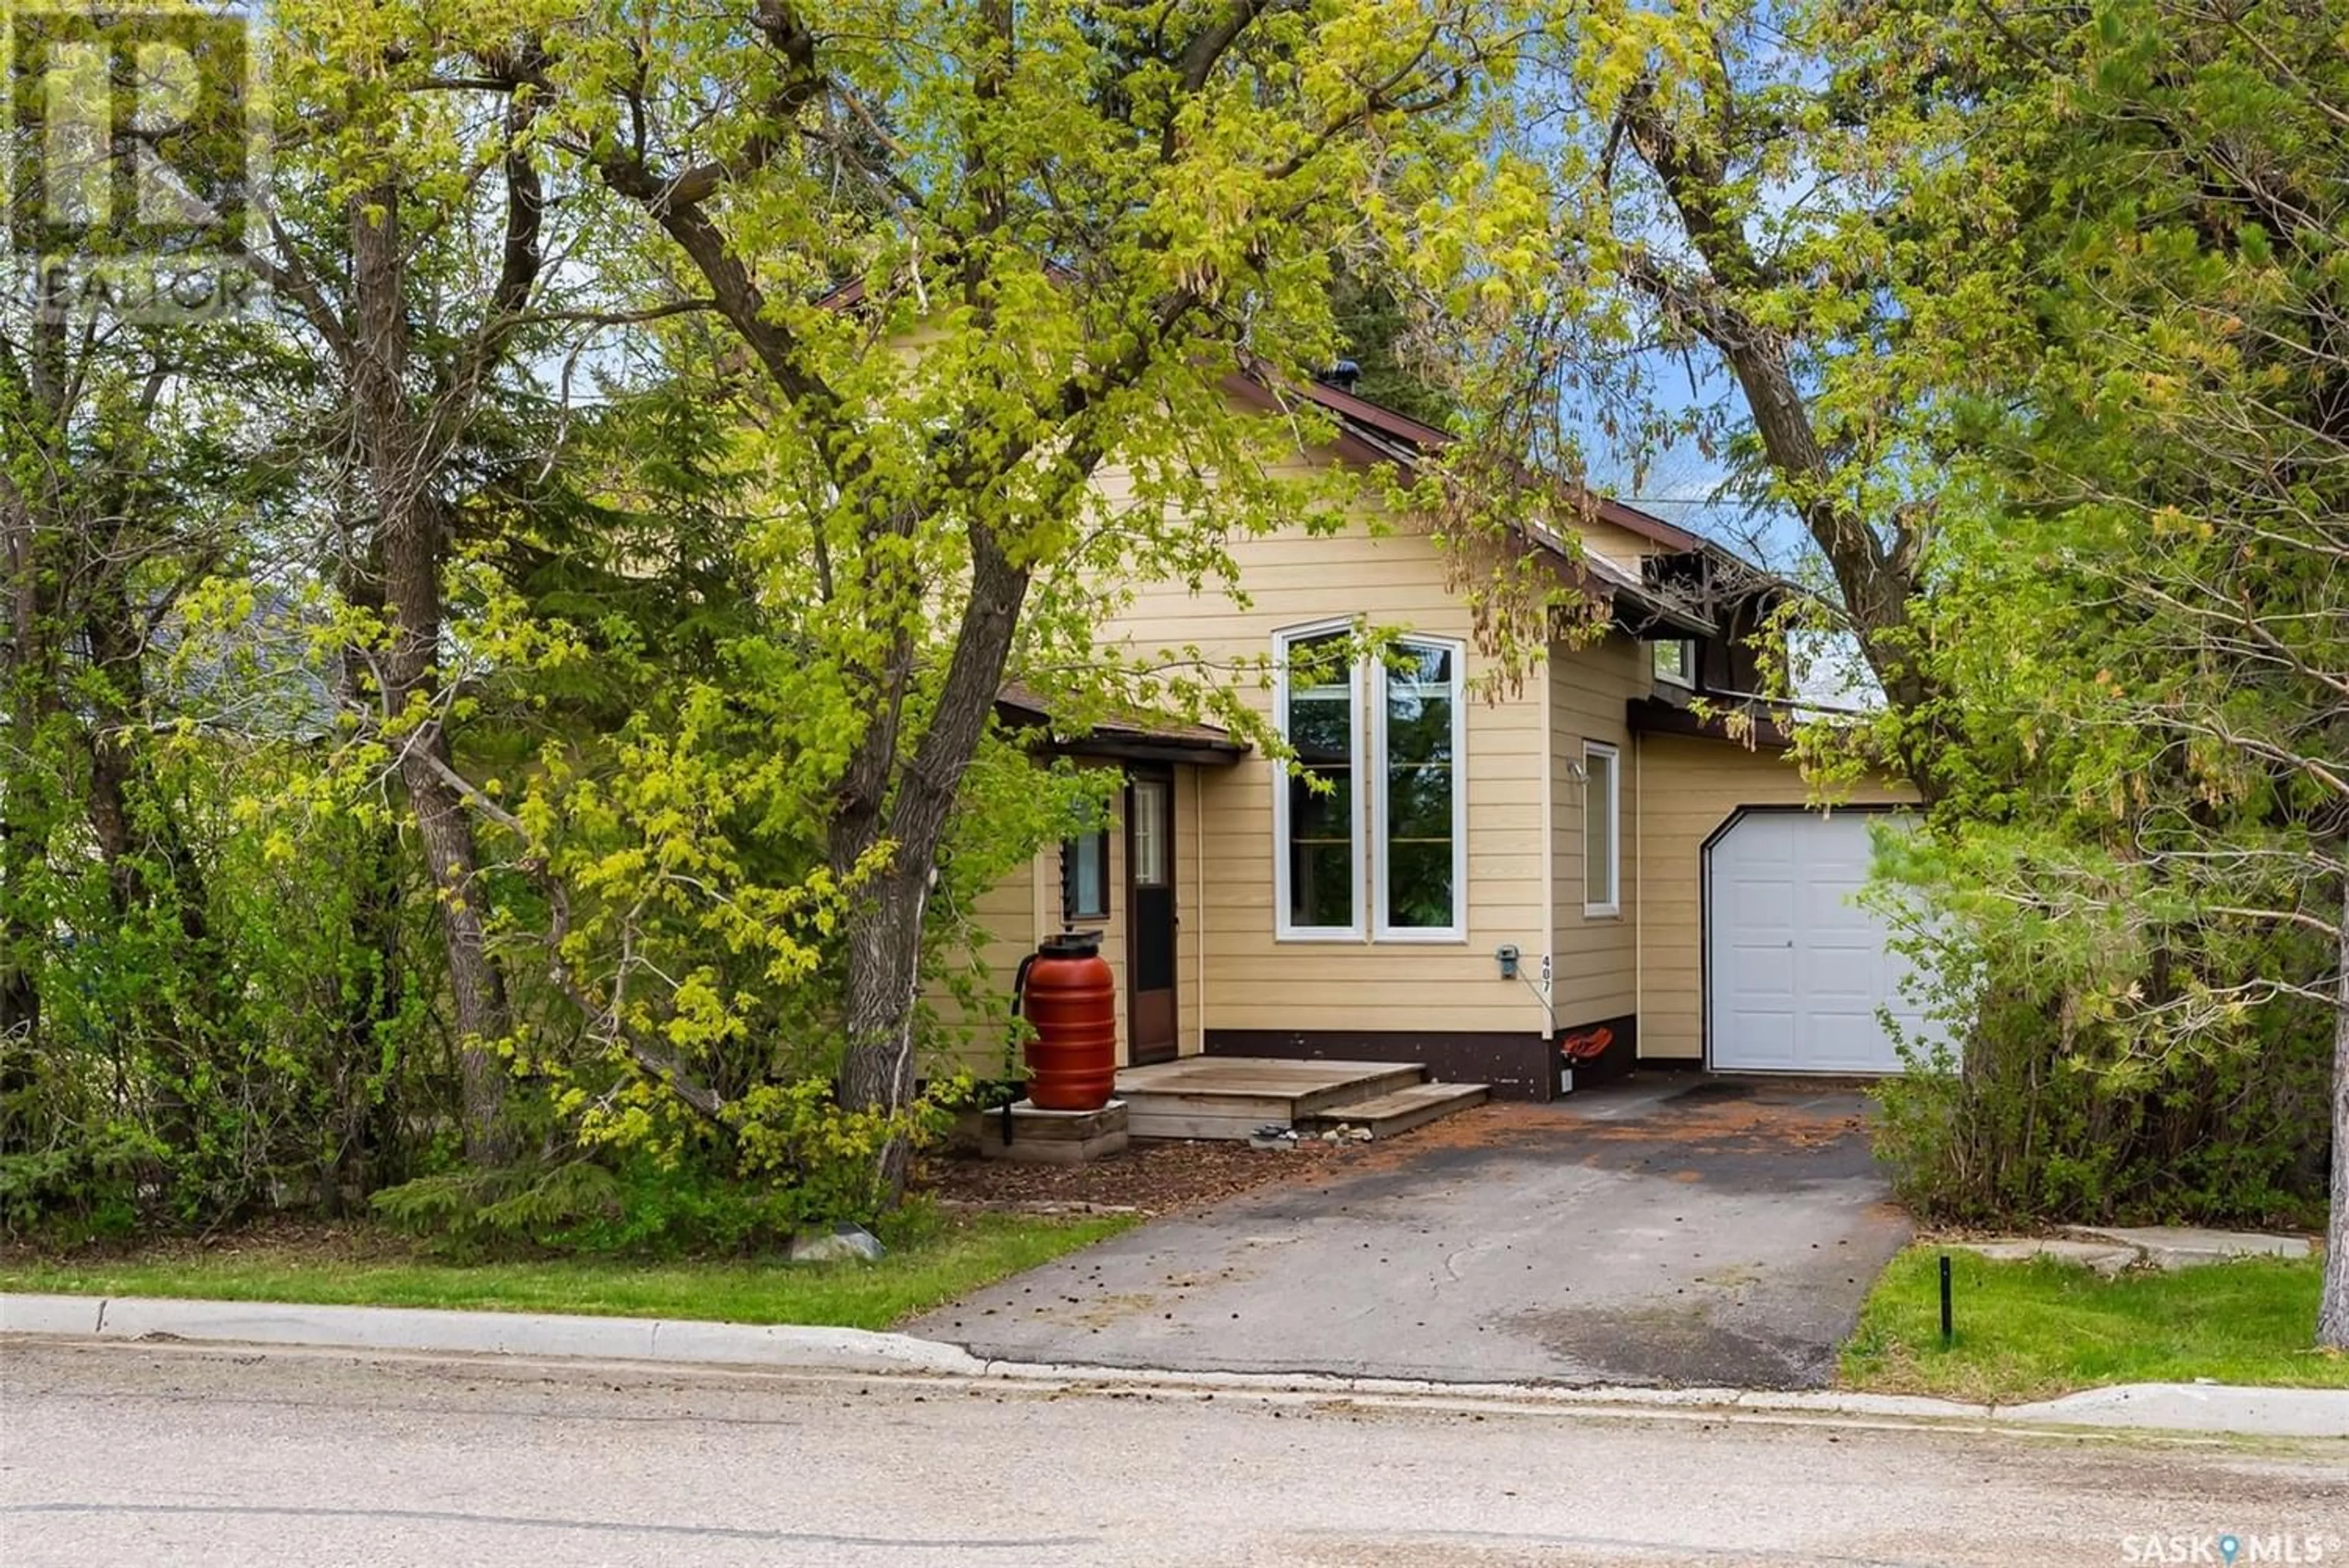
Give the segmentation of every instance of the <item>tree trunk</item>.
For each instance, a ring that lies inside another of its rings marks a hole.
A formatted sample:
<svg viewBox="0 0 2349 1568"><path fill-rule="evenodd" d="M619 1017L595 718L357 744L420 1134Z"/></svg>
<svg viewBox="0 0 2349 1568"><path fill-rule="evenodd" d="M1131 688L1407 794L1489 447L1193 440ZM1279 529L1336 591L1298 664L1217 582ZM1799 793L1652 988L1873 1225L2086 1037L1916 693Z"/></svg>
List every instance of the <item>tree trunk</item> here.
<svg viewBox="0 0 2349 1568"><path fill-rule="evenodd" d="M850 1107L895 1111L911 1102L917 1083L912 1032L919 971L919 950L926 904L927 864L916 873L893 871L845 926L847 973L843 1021L847 1047L842 1072L842 1099ZM893 1137L883 1151L880 1174L884 1190L893 1201L903 1192L909 1153L904 1137Z"/></svg>
<svg viewBox="0 0 2349 1568"><path fill-rule="evenodd" d="M474 1164L499 1164L508 1152L500 1130L506 1075L496 1046L512 1032L502 980L487 948L472 825L460 797L438 765L452 760L440 711L437 659L444 624L439 587L447 535L428 441L407 399L410 346L398 184L388 178L350 204L356 354L352 369L354 410L376 507L390 640L384 660L383 703L398 734L398 776L409 798L435 889L458 1033L465 1153Z"/></svg>
<svg viewBox="0 0 2349 1568"><path fill-rule="evenodd" d="M2336 983L2332 1115L2331 1185L2323 1278L2316 1333L2319 1346L2349 1351L2349 877L2344 877L2338 950L2341 969Z"/></svg>
<svg viewBox="0 0 2349 1568"><path fill-rule="evenodd" d="M892 865L859 901L848 921L843 1029L847 1044L842 1075L842 1100L852 1108L896 1111L911 1101L916 1079L912 1033L926 898L937 853L961 781L986 732L1030 580L982 524L971 526L972 585L936 712L904 773L887 815L886 836L895 849ZM902 1137L892 1139L882 1155L881 1178L892 1202L902 1191L909 1151ZM894 738L876 725L866 744L894 744ZM844 838L834 839L834 859L855 847ZM853 858L834 868L844 872L855 864Z"/></svg>
<svg viewBox="0 0 2349 1568"><path fill-rule="evenodd" d="M496 1047L512 1029L502 979L489 950L476 878L478 868L471 823L460 795L427 758L447 761L445 738L436 730L430 737L416 737L399 768L437 895L460 1044L460 1070L466 1157L483 1166L502 1162L509 1151L500 1126L507 1075Z"/></svg>
<svg viewBox="0 0 2349 1568"><path fill-rule="evenodd" d="M322 1176L336 1211L363 1211L366 1197L385 1180L384 1156L398 1146L398 1111L394 1096L372 1092L370 1082L384 1045L379 1030L400 1013L406 976L401 961L402 851L396 824L360 826L354 844L349 883L355 894L347 922L350 950L372 961L372 974L363 971L342 1002L336 1031L342 1043L338 1097L342 1138ZM347 553L336 572L346 598L379 618L383 611L379 567L357 562ZM360 649L345 648L338 700L351 712L365 710L371 675Z"/></svg>

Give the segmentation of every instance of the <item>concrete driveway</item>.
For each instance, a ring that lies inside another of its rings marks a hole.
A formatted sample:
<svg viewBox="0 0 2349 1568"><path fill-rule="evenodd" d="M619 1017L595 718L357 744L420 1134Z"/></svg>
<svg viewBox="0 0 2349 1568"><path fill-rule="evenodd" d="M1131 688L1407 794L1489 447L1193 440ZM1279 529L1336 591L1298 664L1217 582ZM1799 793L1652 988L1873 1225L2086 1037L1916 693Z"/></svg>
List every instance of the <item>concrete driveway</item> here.
<svg viewBox="0 0 2349 1568"><path fill-rule="evenodd" d="M1303 1371L1450 1380L1796 1387L1825 1384L1869 1283L1909 1233L1868 1153L1859 1092L1813 1084L1647 1075L1546 1106L1501 1104L1452 1117L1370 1152L1326 1177L1266 1189L1197 1213L1165 1219L976 1294L910 1324L912 1331L1000 1359L1223 1371Z"/></svg>

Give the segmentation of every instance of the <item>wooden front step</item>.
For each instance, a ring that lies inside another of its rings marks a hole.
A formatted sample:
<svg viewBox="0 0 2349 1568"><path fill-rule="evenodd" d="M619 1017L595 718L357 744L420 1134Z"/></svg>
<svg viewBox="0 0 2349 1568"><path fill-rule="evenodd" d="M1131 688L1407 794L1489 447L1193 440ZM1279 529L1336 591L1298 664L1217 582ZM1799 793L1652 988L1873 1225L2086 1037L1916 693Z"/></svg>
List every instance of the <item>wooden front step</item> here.
<svg viewBox="0 0 2349 1568"><path fill-rule="evenodd" d="M1241 1139L1268 1125L1288 1126L1342 1105L1386 1095L1421 1082L1424 1069L1413 1064L1286 1061L1251 1058L1193 1057L1120 1073L1117 1092L1128 1103L1130 1133L1136 1137Z"/></svg>
<svg viewBox="0 0 2349 1568"><path fill-rule="evenodd" d="M1300 1125L1300 1132L1316 1133L1334 1127L1368 1128L1375 1140L1398 1136L1452 1113L1484 1104L1489 1097L1489 1085L1478 1084L1418 1083L1358 1101L1350 1101L1319 1112Z"/></svg>

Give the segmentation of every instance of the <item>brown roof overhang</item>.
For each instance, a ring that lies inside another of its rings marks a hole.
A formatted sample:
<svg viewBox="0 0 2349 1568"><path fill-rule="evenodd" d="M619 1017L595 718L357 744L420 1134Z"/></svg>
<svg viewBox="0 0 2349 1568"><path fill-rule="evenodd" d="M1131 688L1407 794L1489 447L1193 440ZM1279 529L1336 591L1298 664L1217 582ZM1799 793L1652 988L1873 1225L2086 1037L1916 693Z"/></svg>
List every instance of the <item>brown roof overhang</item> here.
<svg viewBox="0 0 2349 1568"><path fill-rule="evenodd" d="M1058 754L1119 760L1225 766L1236 764L1252 747L1220 727L1137 713L1121 713L1102 720L1081 734L1063 734L1055 729L1048 708L1037 693L1014 681L1002 686L995 706L999 721L1012 731L1042 732L1040 749Z"/></svg>
<svg viewBox="0 0 2349 1568"><path fill-rule="evenodd" d="M1750 711L1744 734L1733 730L1728 714L1702 715L1677 703L1650 696L1630 698L1627 702L1626 722L1632 732L1703 739L1755 750L1784 751L1793 748L1795 740L1775 715Z"/></svg>

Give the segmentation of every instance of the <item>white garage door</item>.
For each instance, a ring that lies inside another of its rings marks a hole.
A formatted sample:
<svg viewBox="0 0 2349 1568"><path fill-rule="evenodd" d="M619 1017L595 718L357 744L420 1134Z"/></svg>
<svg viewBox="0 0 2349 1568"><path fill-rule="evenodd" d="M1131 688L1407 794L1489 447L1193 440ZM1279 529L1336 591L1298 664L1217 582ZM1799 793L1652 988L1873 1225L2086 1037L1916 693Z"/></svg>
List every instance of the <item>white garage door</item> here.
<svg viewBox="0 0 2349 1568"><path fill-rule="evenodd" d="M1901 1070L1894 1042L1877 1017L1884 1007L1913 1031L1918 1023L1913 1004L1899 993L1907 962L1887 950L1886 922L1854 901L1868 875L1871 855L1870 827L1881 815L1849 811L1828 816L1796 811L1752 811L1738 818L1706 852L1709 1062L1715 1070L1875 1074Z"/></svg>

